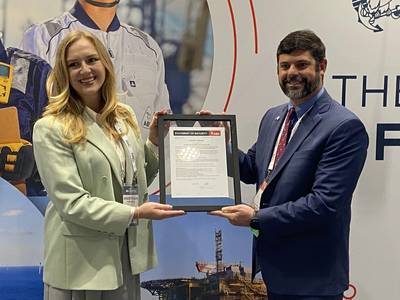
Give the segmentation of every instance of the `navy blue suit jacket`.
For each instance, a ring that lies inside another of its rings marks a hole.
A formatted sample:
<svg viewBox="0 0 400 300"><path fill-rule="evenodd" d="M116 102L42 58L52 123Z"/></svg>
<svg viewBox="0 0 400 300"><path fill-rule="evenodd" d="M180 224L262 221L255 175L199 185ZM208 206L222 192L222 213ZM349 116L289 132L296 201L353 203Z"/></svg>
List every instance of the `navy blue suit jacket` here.
<svg viewBox="0 0 400 300"><path fill-rule="evenodd" d="M306 115L287 146L283 155L272 172L269 184L262 195L258 217L260 221L260 236L254 239L253 250L253 273L258 266L270 292L288 295L338 295L348 288L349 278L349 237L352 195L367 156L368 136L362 122L351 112L332 99L325 91ZM287 111L287 104L269 109L262 118L257 141L247 153L239 152L241 180L246 183L258 185L264 180L278 134Z"/></svg>

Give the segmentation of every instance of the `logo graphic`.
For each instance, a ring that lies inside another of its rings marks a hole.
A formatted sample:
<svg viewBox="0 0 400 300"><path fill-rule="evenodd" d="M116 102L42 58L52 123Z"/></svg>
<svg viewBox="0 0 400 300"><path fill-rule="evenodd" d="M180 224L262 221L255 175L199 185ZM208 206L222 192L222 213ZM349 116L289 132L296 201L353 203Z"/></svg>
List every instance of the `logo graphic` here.
<svg viewBox="0 0 400 300"><path fill-rule="evenodd" d="M382 18L390 18L396 19L400 18L400 0L352 0L352 4L354 8L358 13L358 22L365 26L367 28L375 32L379 32L383 31L382 27L376 22Z"/></svg>
<svg viewBox="0 0 400 300"><path fill-rule="evenodd" d="M153 112L149 105L146 109L142 118L142 125L143 127L148 129L151 122L153 113Z"/></svg>

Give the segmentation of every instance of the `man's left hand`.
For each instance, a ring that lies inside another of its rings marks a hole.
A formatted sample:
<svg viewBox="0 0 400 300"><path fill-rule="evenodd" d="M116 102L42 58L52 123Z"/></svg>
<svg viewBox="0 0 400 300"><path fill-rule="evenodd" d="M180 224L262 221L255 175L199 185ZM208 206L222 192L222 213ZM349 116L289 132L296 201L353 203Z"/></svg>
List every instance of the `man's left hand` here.
<svg viewBox="0 0 400 300"><path fill-rule="evenodd" d="M248 226L250 225L250 221L255 215L255 210L251 207L247 205L243 204L239 204L241 205L223 207L221 210L213 211L209 212L210 215L218 216L223 217L229 220L230 223L237 226Z"/></svg>

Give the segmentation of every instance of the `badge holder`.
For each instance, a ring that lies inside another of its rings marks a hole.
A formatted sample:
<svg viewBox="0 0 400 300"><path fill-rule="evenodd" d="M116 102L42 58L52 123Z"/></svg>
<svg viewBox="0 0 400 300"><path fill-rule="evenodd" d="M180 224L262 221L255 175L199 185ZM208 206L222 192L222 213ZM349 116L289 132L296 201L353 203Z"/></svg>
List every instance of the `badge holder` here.
<svg viewBox="0 0 400 300"><path fill-rule="evenodd" d="M138 208L139 204L139 198L138 187L137 183L133 183L135 184L124 184L123 187L123 204L130 206L136 209ZM133 218L131 224L132 225L137 225L138 223L138 218Z"/></svg>

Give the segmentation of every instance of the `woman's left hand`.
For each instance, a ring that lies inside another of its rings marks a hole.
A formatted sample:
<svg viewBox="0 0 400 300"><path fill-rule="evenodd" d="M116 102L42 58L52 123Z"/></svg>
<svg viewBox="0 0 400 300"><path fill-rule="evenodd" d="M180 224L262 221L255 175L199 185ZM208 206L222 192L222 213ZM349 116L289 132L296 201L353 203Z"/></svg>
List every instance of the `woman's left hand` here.
<svg viewBox="0 0 400 300"><path fill-rule="evenodd" d="M158 146L159 142L158 128L158 117L162 115L166 115L171 113L172 112L168 109L164 109L162 110L154 113L153 116L152 120L149 127L149 139L154 145ZM165 137L168 131L170 124L170 122L164 122L164 137Z"/></svg>

